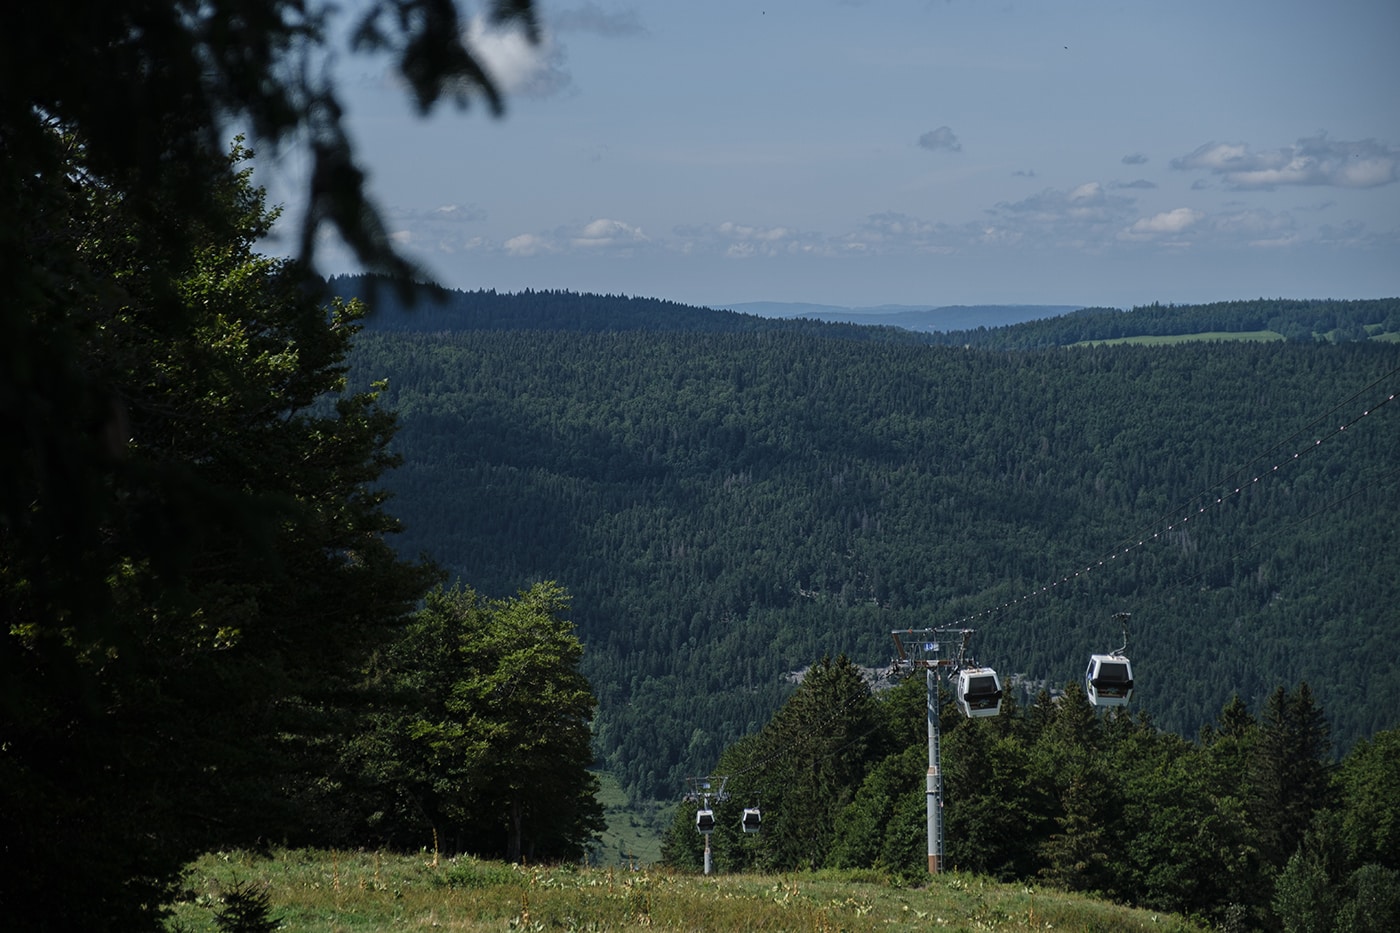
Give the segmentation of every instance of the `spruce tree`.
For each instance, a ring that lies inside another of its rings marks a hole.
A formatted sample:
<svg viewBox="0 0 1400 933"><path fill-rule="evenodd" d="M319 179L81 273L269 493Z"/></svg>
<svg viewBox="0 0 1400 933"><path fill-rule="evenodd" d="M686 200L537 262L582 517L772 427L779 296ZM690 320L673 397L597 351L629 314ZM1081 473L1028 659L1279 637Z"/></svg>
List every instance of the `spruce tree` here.
<svg viewBox="0 0 1400 933"><path fill-rule="evenodd" d="M1291 692L1280 686L1270 695L1259 724L1258 739L1252 751L1249 780L1251 818L1258 834L1258 844L1265 863L1281 871L1295 851L1312 822L1313 814L1328 803L1330 768L1327 758L1330 738L1328 725L1307 684L1303 682Z"/></svg>

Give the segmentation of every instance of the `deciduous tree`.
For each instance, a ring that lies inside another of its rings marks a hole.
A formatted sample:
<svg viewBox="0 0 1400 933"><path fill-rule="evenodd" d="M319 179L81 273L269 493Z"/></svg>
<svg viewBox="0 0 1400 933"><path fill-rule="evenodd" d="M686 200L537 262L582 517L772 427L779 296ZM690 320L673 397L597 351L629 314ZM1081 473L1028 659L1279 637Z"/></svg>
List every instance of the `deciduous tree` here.
<svg viewBox="0 0 1400 933"><path fill-rule="evenodd" d="M1390 729L1359 743L1341 763L1337 776L1340 809L1343 815L1343 833L1353 864L1373 863L1400 872L1400 730Z"/></svg>
<svg viewBox="0 0 1400 933"><path fill-rule="evenodd" d="M420 842L431 832L453 848L510 859L579 857L602 826L602 807L596 800L597 778L588 770L592 760L589 724L596 703L589 684L577 668L583 649L567 616L568 596L556 583L539 583L510 599L485 599L466 587L433 591L403 638L389 653L389 677L396 685L403 711L383 718L379 748L395 748L396 761L384 762L369 754L363 764L377 775L383 799L407 798L416 812L402 814L402 826L386 827L396 842L412 844L413 823L423 825Z"/></svg>

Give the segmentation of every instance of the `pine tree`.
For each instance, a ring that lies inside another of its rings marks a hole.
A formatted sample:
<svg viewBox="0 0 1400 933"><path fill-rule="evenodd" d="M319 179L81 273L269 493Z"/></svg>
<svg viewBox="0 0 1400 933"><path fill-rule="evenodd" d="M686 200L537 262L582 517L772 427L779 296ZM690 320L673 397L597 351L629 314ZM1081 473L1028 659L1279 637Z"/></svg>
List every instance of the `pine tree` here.
<svg viewBox="0 0 1400 933"><path fill-rule="evenodd" d="M1304 681L1292 693L1279 686L1270 696L1259 725L1258 738L1251 757L1249 781L1249 813L1258 833L1259 847L1265 862L1281 870L1295 851L1312 822L1313 814L1328 803L1330 772L1327 757L1329 750L1329 730L1321 709L1315 703L1310 689Z"/></svg>
<svg viewBox="0 0 1400 933"><path fill-rule="evenodd" d="M117 188L91 182L83 148L69 148L71 189L32 246L34 266L67 281L31 310L69 360L47 377L72 396L37 399L27 415L57 446L20 440L21 455L4 454L6 510L0 525L0 665L4 683L0 713L0 828L15 870L0 876L0 912L13 919L32 904L51 912L38 925L139 929L152 923L186 859L208 847L301 834L323 816L300 805L335 747L365 656L391 635L431 577L426 569L399 560L383 538L397 528L374 485L395 459L386 449L395 425L371 392L346 393L343 363L363 309L322 300L296 264L257 255L255 245L273 220L243 165L207 197L219 213L184 212L171 201L132 205ZM239 164L248 154L236 146L229 161Z"/></svg>
<svg viewBox="0 0 1400 933"><path fill-rule="evenodd" d="M754 792L761 796L765 809L764 830L758 844L757 864L768 871L824 866L836 838L836 815L854 798L869 768L887 749L883 722L869 688L854 664L843 655L834 660L827 656L807 671L800 686L763 729L753 747L754 758L763 763L753 779Z"/></svg>

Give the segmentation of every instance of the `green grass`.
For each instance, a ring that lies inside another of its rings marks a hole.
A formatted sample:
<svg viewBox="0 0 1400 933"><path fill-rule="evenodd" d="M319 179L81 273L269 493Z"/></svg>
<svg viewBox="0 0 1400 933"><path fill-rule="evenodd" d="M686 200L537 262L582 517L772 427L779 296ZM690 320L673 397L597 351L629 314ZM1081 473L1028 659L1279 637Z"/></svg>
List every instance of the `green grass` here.
<svg viewBox="0 0 1400 933"><path fill-rule="evenodd" d="M1195 341L1238 341L1269 342L1285 340L1282 334L1272 331L1256 331L1254 332L1205 332L1181 335L1159 336L1139 336L1078 342L1073 346L1106 346L1130 344L1139 345L1169 345Z"/></svg>
<svg viewBox="0 0 1400 933"><path fill-rule="evenodd" d="M665 807L656 802L645 802L634 806L613 776L603 772L595 772L600 780L600 790L596 798L604 805L607 825L589 862L596 866L633 866L653 864L660 862L661 838L673 814L675 804Z"/></svg>
<svg viewBox="0 0 1400 933"><path fill-rule="evenodd" d="M287 849L270 853L224 852L207 855L188 867L184 897L175 906L168 930L195 933L218 930L215 918L224 894L236 886L265 890L281 930L313 933L402 930L488 931L527 930L593 931L654 929L700 931L906 931L921 930L1194 931L1206 929L1175 916L1125 908L1079 896L1019 885L1002 885L973 876L947 872L918 886L900 886L873 872L828 872L773 875L688 875L650 868L634 872L615 868L520 867L465 858L435 859L430 852L414 856L369 852L344 853Z"/></svg>
<svg viewBox="0 0 1400 933"><path fill-rule="evenodd" d="M1102 346L1132 344L1137 345L1170 345L1194 341L1234 341L1275 342L1284 340L1283 335L1273 331L1255 331L1251 332L1205 332L1181 335L1159 336L1138 336L1077 342L1072 346ZM1367 330L1371 340L1386 342L1400 341L1400 332L1381 332L1382 325L1368 325ZM1333 334L1314 334L1314 339L1334 341Z"/></svg>

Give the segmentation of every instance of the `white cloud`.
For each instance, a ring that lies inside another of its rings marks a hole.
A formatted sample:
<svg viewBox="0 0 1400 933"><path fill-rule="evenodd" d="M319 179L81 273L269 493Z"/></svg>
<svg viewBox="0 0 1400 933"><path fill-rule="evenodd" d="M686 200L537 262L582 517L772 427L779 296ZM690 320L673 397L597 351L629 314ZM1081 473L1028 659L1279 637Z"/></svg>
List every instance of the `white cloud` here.
<svg viewBox="0 0 1400 933"><path fill-rule="evenodd" d="M640 228L615 220L601 218L588 223L574 236L570 238L570 245L587 249L601 249L632 246L648 242L649 239Z"/></svg>
<svg viewBox="0 0 1400 933"><path fill-rule="evenodd" d="M1250 154L1247 146L1240 144L1219 144L1212 142L1199 147L1189 155L1172 159L1169 165L1178 169L1203 169L1221 173L1226 173L1254 165L1254 157Z"/></svg>
<svg viewBox="0 0 1400 933"><path fill-rule="evenodd" d="M1193 202L1163 210L1141 206L1137 189L1156 188L1149 183L1088 182L1061 188L1047 188L1021 200L1000 202L985 210L983 219L945 222L898 211L875 212L849 226L817 231L779 222L755 223L736 220L675 226L660 235L614 217L599 217L580 224L516 236L493 246L460 247L493 249L513 257L556 255L630 257L666 254L751 261L779 258L820 258L1014 254L1048 251L1100 255L1116 251L1207 249L1276 251L1304 244L1328 241L1317 230L1304 228L1286 211L1269 211L1240 199L1212 210ZM1332 241L1376 244L1377 240L1360 229L1333 232ZM1216 154L1225 165L1238 157Z"/></svg>
<svg viewBox="0 0 1400 933"><path fill-rule="evenodd" d="M572 82L565 69L563 49L545 35L533 44L520 28L495 26L486 16L479 14L471 18L466 28L466 41L479 58L484 69L505 95L546 96L560 91Z"/></svg>
<svg viewBox="0 0 1400 933"><path fill-rule="evenodd" d="M869 215L859 229L841 239L840 248L847 253L857 252L882 255L915 253L944 254L953 252L967 241L967 233L940 223L933 223L904 213L891 211Z"/></svg>
<svg viewBox="0 0 1400 933"><path fill-rule="evenodd" d="M398 207L387 210L384 217L392 224L390 238L401 247L411 247L420 253L429 252L451 254L479 248L482 242L481 235L470 228L487 219L486 212L477 205L446 204L429 210L411 209Z"/></svg>
<svg viewBox="0 0 1400 933"><path fill-rule="evenodd" d="M610 218L599 218L578 226L557 228L551 231L518 234L500 243L499 250L512 257L529 257L547 255L585 254L595 256L610 254L624 256L633 254L640 248L652 246L654 241L639 227Z"/></svg>
<svg viewBox="0 0 1400 933"><path fill-rule="evenodd" d="M732 258L769 257L820 250L820 241L812 240L805 242L786 227L760 227L723 221L715 230L720 237L728 241L724 254Z"/></svg>
<svg viewBox="0 0 1400 933"><path fill-rule="evenodd" d="M1024 233L1006 226L989 225L980 229L977 234L976 241L984 245L995 246L1012 246L1020 244L1025 238Z"/></svg>
<svg viewBox="0 0 1400 933"><path fill-rule="evenodd" d="M555 251L551 243L545 238L532 234L521 234L506 240L502 247L508 255L519 257L528 257L550 253Z"/></svg>
<svg viewBox="0 0 1400 933"><path fill-rule="evenodd" d="M1010 226L1026 232L1037 229L1046 234L1076 228L1076 237L1085 235L1092 228L1107 225L1120 226L1131 212L1134 198L1108 194L1098 181L1090 181L1068 190L1048 189L1017 202L1000 202L987 212L1001 219L999 227Z"/></svg>
<svg viewBox="0 0 1400 933"><path fill-rule="evenodd" d="M1134 220L1136 199L1127 195L1109 192L1100 182L1090 181L1068 189L1047 189L1019 201L998 203L987 211L991 221L977 226L974 241L989 246L1067 249L1098 254L1122 239L1124 231Z"/></svg>
<svg viewBox="0 0 1400 933"><path fill-rule="evenodd" d="M1202 212L1189 208L1182 207L1137 220L1124 232L1128 238L1144 238L1165 235L1178 235L1199 222L1205 216Z"/></svg>
<svg viewBox="0 0 1400 933"><path fill-rule="evenodd" d="M884 212L868 216L863 229L881 238L898 239L925 237L931 235L937 228L933 224L900 212Z"/></svg>
<svg viewBox="0 0 1400 933"><path fill-rule="evenodd" d="M679 225L673 231L680 241L671 247L685 254L706 253L717 254L732 258L744 258L810 255L838 255L849 248L821 234L807 233L785 226L762 226L729 221L717 224Z"/></svg>
<svg viewBox="0 0 1400 933"><path fill-rule="evenodd" d="M541 14L541 31L537 42L531 43L523 30L513 25L499 26L482 13L472 16L465 30L465 40L478 56L485 70L506 96L545 97L562 92L573 84L573 79L566 66L567 52L558 35L570 33L585 33L608 37L644 36L648 33L637 10L606 10L596 3L587 2L573 8Z"/></svg>
<svg viewBox="0 0 1400 933"><path fill-rule="evenodd" d="M1099 199L1102 194L1102 186L1097 182L1089 182L1079 186L1069 193L1068 198L1070 202L1075 202L1094 201Z"/></svg>
<svg viewBox="0 0 1400 933"><path fill-rule="evenodd" d="M722 234L740 239L773 242L784 240L790 235L786 227L773 227L763 228L729 222L724 222L717 228Z"/></svg>
<svg viewBox="0 0 1400 933"><path fill-rule="evenodd" d="M1250 248L1261 249L1277 249L1301 244L1307 240L1291 213L1249 208L1229 210L1211 214L1191 208L1182 207L1141 218L1122 231L1119 238L1125 242L1144 242L1173 247L1191 246L1214 249Z"/></svg>
<svg viewBox="0 0 1400 933"><path fill-rule="evenodd" d="M473 204L463 205L452 203L428 209L393 207L387 211L388 216L400 224L412 228L420 227L426 224L459 224L480 222L486 219L487 214L480 206Z"/></svg>
<svg viewBox="0 0 1400 933"><path fill-rule="evenodd" d="M486 212L476 205L467 205L450 204L440 206L432 210L427 216L432 220L457 223L483 221L486 217Z"/></svg>
<svg viewBox="0 0 1400 933"><path fill-rule="evenodd" d="M1323 132L1315 136L1299 139L1296 145L1255 152L1245 144L1206 143L1189 154L1171 160L1171 167L1182 170L1206 171L1222 177L1228 184L1238 189L1270 189L1280 186L1318 185L1351 188L1372 188L1400 180L1400 150L1372 139L1356 141L1329 140Z"/></svg>

